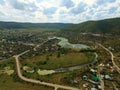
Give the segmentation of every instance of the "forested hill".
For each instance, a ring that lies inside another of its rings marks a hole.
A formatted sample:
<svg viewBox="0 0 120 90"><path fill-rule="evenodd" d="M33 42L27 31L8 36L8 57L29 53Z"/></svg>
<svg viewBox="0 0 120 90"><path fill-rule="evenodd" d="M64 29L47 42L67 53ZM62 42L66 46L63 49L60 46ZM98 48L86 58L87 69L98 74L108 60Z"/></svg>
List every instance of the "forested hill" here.
<svg viewBox="0 0 120 90"><path fill-rule="evenodd" d="M111 18L113 19L108 19L96 21L89 21L78 24L74 24L66 27L61 30L61 33L69 32L76 33L82 33L80 32L85 33L107 33L120 34L120 18Z"/></svg>
<svg viewBox="0 0 120 90"><path fill-rule="evenodd" d="M26 29L33 28L48 28L61 29L60 33L69 33L67 32L72 33L111 33L120 34L120 18L111 18L113 19L108 19L96 21L89 21L77 24L63 23L27 23L11 22L6 22L0 21L0 30L3 29L24 29L28 28Z"/></svg>
<svg viewBox="0 0 120 90"><path fill-rule="evenodd" d="M52 28L57 29L55 28L60 29L69 25L72 25L70 24L69 24L65 23L67 24L63 23L26 23L12 22L6 22L0 21L0 29L15 29L28 28Z"/></svg>

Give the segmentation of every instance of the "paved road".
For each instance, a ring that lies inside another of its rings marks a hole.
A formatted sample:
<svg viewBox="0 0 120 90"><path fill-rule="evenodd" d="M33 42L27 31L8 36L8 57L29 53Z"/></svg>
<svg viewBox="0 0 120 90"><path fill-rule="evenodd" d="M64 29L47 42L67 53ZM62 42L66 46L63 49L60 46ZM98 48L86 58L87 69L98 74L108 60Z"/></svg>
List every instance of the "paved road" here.
<svg viewBox="0 0 120 90"><path fill-rule="evenodd" d="M97 44L108 52L110 53L112 62L114 66L118 72L119 73L120 73L120 69L116 64L114 61L114 56L112 52L101 44Z"/></svg>
<svg viewBox="0 0 120 90"><path fill-rule="evenodd" d="M24 81L33 83L38 84L44 85L52 87L56 88L54 89L57 90L59 88L70 90L80 90L78 88L70 87L71 86L66 86L55 84L45 82L41 82L41 81L27 78L23 76L22 75L20 68L20 66L19 57L26 53L30 51L31 50L28 50L18 55L14 55L13 57L14 57L16 61L17 73L20 79L24 80Z"/></svg>

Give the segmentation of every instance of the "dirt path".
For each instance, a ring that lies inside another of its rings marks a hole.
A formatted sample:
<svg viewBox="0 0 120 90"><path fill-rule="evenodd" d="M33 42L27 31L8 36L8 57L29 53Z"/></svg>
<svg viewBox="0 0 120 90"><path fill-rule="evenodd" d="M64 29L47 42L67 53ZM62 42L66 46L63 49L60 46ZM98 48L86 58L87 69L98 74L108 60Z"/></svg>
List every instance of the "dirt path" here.
<svg viewBox="0 0 120 90"><path fill-rule="evenodd" d="M111 56L111 59L114 66L118 72L119 73L120 73L120 69L114 61L114 56L112 52L101 44L98 44L98 45L108 52Z"/></svg>
<svg viewBox="0 0 120 90"><path fill-rule="evenodd" d="M14 57L16 61L17 73L19 78L27 82L38 84L44 85L52 87L54 87L55 90L57 90L59 88L70 90L80 90L78 88L70 87L71 86L66 86L55 84L45 82L41 82L41 81L27 78L23 76L22 75L20 68L20 66L19 57L26 53L30 51L31 50L28 50L18 55L12 56Z"/></svg>

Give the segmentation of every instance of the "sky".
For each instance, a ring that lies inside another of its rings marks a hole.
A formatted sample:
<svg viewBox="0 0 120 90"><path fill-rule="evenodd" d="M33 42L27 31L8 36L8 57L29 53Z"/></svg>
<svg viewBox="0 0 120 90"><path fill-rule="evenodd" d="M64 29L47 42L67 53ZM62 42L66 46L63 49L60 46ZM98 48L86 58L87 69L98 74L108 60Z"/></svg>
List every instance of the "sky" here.
<svg viewBox="0 0 120 90"><path fill-rule="evenodd" d="M78 23L90 20L97 20L109 18L120 17L120 0L0 0L0 21L7 21L24 22L42 23L44 23L48 22L49 23L57 22L66 23Z"/></svg>

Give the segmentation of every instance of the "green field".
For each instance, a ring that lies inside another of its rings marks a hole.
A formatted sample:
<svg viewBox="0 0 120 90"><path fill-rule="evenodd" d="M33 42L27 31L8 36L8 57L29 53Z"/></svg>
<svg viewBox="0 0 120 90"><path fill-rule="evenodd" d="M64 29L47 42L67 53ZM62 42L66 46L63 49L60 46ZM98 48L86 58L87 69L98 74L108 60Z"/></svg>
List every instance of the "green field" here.
<svg viewBox="0 0 120 90"><path fill-rule="evenodd" d="M54 90L51 88L47 87L34 84L23 82L25 81L19 82L15 82L13 78L11 77L13 76L9 76L5 74L4 75L0 75L0 90Z"/></svg>
<svg viewBox="0 0 120 90"><path fill-rule="evenodd" d="M62 68L69 67L77 65L79 65L90 62L93 60L94 56L94 54L90 52L84 53L77 53L71 52L73 53L63 54L58 58L56 54L55 53L50 56L48 57L50 58L46 57L46 55L38 56L28 59L24 60L21 60L22 65L35 66L41 69L53 69ZM47 60L45 59L47 58Z"/></svg>
<svg viewBox="0 0 120 90"><path fill-rule="evenodd" d="M5 73L4 74L0 74L0 90L53 90L53 88L52 87L48 87L34 84L25 82L20 80L17 76L16 73L16 71L11 75L9 75ZM5 67L10 66L11 69L16 70L15 68L15 62L13 58L11 58L5 61L1 61L0 64L0 70L3 70Z"/></svg>

